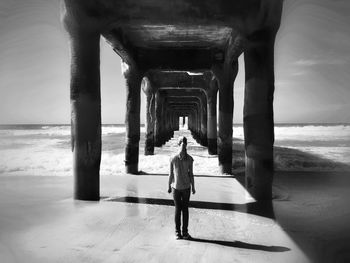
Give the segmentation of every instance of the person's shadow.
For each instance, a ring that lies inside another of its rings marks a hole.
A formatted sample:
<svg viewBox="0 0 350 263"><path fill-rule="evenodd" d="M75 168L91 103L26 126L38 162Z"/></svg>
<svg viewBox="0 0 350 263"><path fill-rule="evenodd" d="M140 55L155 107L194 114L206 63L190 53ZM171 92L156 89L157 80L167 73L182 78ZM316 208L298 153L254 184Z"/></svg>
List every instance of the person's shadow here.
<svg viewBox="0 0 350 263"><path fill-rule="evenodd" d="M216 240L197 238L193 237L187 240L190 241L204 243L208 243L213 244L230 247L246 249L257 250L271 252L283 252L290 251L290 248L285 247L281 246L267 246L242 242L240 241L230 241Z"/></svg>

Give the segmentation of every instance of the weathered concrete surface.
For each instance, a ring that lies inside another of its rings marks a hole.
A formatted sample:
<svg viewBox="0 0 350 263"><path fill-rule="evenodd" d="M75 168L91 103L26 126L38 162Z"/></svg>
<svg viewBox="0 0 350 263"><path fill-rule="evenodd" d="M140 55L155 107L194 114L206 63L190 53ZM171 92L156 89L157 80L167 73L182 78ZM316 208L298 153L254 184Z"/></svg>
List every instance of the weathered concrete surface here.
<svg viewBox="0 0 350 263"><path fill-rule="evenodd" d="M209 82L213 74L209 71L197 71L193 72L179 71L175 71L153 70L149 70L148 73L150 77L157 87L159 87L163 89L166 88L176 89L181 88L192 88L190 89L196 88L204 90L208 89Z"/></svg>
<svg viewBox="0 0 350 263"><path fill-rule="evenodd" d="M154 153L154 140L155 112L155 95L156 89L154 85L154 83L152 83L148 77L144 77L141 85L144 92L146 96L146 110L145 127L146 133L145 148L145 152L144 150L145 155L153 155Z"/></svg>
<svg viewBox="0 0 350 263"><path fill-rule="evenodd" d="M221 168L222 173L228 174L232 174L232 153L233 113L234 102L233 99L233 86L236 76L238 72L238 61L231 61L231 57L228 58L230 59L226 59L224 65L220 66L214 68L214 74L218 81L219 85L219 120L218 124L219 128L218 135L218 153L219 165Z"/></svg>
<svg viewBox="0 0 350 263"><path fill-rule="evenodd" d="M217 99L218 85L217 81L214 77L209 81L209 86L207 90L207 107L208 117L207 121L208 125L208 153L212 155L218 154L217 153Z"/></svg>
<svg viewBox="0 0 350 263"><path fill-rule="evenodd" d="M265 43L251 48L246 51L244 55L245 65L245 85L244 108L244 131L246 155L246 172L247 188L254 197L260 199L271 199L271 190L274 170L273 165L274 124L273 111L274 85L274 35L270 35L266 32L261 36L266 40Z"/></svg>
<svg viewBox="0 0 350 263"><path fill-rule="evenodd" d="M125 161L126 171L127 173L136 174L138 173L139 144L140 136L140 97L141 83L143 74L135 67L130 67L125 70L124 74L126 81L126 96L127 94L126 103L126 112L125 116L126 134Z"/></svg>
<svg viewBox="0 0 350 263"><path fill-rule="evenodd" d="M71 138L73 157L74 189L74 198L82 200L99 200L99 174L101 155L101 109L100 86L100 51L99 46L100 36L95 32L70 31L71 57L71 76L70 89L71 111Z"/></svg>
<svg viewBox="0 0 350 263"><path fill-rule="evenodd" d="M239 0L235 1L227 0L218 1L212 0L195 1L187 0L177 0L166 4L161 0L142 1L128 0L122 2L110 0L87 1L79 0L65 0L66 12L67 16L73 17L76 22L76 27L83 27L93 25L98 29L125 61L133 60L140 68L168 68L172 70L176 69L210 69L213 61L222 62L227 47L227 43L230 38L235 42L240 43L242 38L247 39L249 35L263 28L278 28L280 20L282 1L278 0L265 1L261 0ZM236 57L243 51L238 47Z"/></svg>

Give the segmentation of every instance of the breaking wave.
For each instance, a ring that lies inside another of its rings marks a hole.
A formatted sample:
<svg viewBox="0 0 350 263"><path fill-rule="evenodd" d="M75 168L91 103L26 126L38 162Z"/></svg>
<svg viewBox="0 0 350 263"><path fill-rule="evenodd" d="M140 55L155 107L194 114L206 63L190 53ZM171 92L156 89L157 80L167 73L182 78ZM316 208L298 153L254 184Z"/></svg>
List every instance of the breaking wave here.
<svg viewBox="0 0 350 263"><path fill-rule="evenodd" d="M72 174L72 158L70 140L70 125L10 125L2 125L0 129L0 175L44 175L67 176ZM350 125L331 125L327 126L317 125L284 125L275 127L275 164L276 170L291 171L350 171ZM103 125L102 130L102 146L101 175L120 174L124 173L125 125ZM244 154L243 131L242 126L234 126L233 162L234 170L239 171L244 169ZM168 150L176 147L168 144L163 154L159 154L157 158L157 167L165 173L168 168L168 154L172 153ZM154 167L154 158L147 158L142 156L144 141L144 126L141 130L140 153L140 168L149 167ZM206 150L196 146L189 149L195 158L206 154ZM195 169L205 172L207 168L195 163Z"/></svg>

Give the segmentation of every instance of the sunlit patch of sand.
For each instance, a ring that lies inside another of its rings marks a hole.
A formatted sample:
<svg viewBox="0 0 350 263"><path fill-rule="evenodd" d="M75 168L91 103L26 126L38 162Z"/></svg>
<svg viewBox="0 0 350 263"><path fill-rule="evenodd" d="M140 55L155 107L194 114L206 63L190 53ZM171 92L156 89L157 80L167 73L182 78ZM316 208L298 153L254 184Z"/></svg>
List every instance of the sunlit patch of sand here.
<svg viewBox="0 0 350 263"><path fill-rule="evenodd" d="M140 175L128 175L124 173L123 155L115 155L116 163L111 164L111 175L101 175L101 202L72 201L72 177L43 177L27 176L11 178L6 176L0 177L0 257L8 262L264 262L311 262L310 258L317 258L319 262L346 258L350 233L348 225L350 214L348 203L349 176L327 174L323 176L318 174L288 173L276 173L274 187L276 198L273 202L258 203L251 199L237 178L220 176L217 169L217 158L208 155L206 149L200 146L193 140L188 131L179 131L163 148L157 148L154 156L140 156ZM171 195L167 193L167 177L170 157L177 152L176 139L181 133L189 137L188 151L195 160L194 166L197 193L191 196L190 221L189 229L194 241L174 240L173 208Z"/></svg>

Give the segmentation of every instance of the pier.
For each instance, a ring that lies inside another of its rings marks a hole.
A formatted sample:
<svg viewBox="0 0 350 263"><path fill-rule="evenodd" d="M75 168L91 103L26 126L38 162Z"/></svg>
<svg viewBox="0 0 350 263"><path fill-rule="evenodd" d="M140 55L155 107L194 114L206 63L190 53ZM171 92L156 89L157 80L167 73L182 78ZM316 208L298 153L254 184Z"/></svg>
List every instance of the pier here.
<svg viewBox="0 0 350 263"><path fill-rule="evenodd" d="M125 87L115 87L127 90L125 123L126 128L125 163L126 174L139 174L140 108L140 94L142 89L147 94L147 139L144 154L153 154L155 147L161 147L179 127L179 117L188 118L188 126L194 138L202 145L208 147L209 154L218 154L218 164L222 174L232 174L232 121L234 105L233 96L234 81L238 71L238 56L244 55L245 71L244 126L246 157L246 188L256 200L272 199L274 125L273 114L274 75L274 45L275 37L280 25L282 6L282 0L265 1L261 0L216 1L210 0L197 1L181 0L166 2L161 0L141 1L130 0L122 1L88 1L64 0L63 23L70 37L71 53L71 100L72 148L74 160L75 198L81 200L100 200L99 171L101 156L101 107L100 88L100 62L99 45L101 37L105 38L115 52L122 60L122 67L125 78ZM216 99L218 95L218 117L216 117Z"/></svg>

